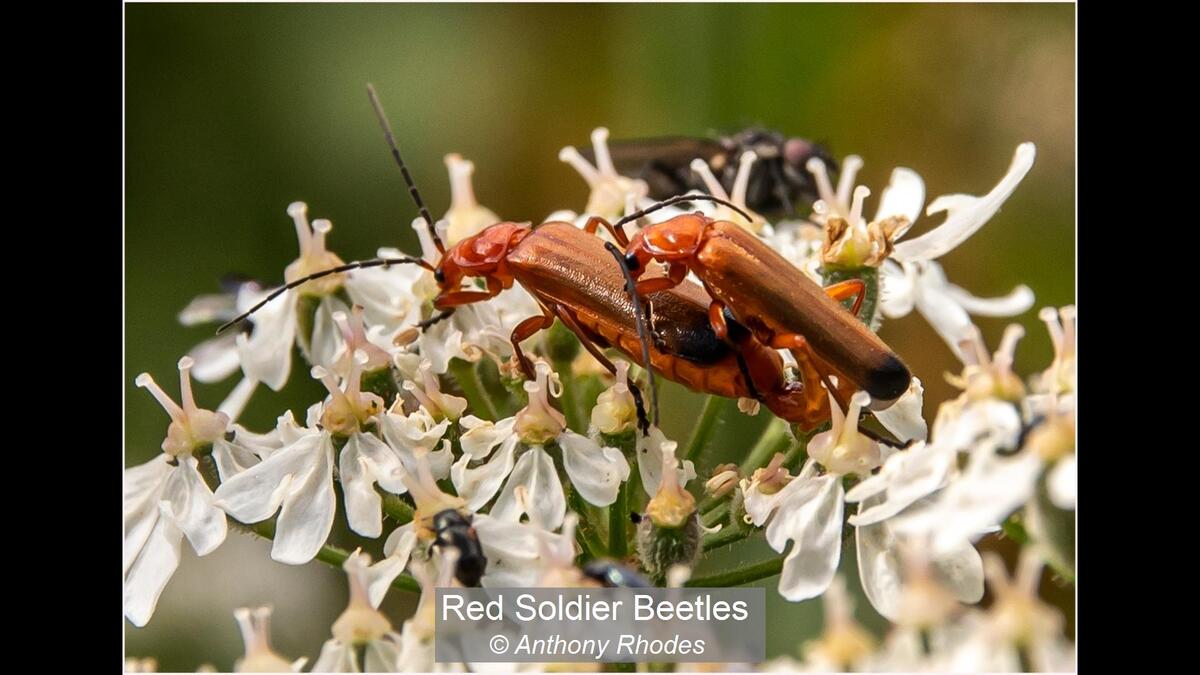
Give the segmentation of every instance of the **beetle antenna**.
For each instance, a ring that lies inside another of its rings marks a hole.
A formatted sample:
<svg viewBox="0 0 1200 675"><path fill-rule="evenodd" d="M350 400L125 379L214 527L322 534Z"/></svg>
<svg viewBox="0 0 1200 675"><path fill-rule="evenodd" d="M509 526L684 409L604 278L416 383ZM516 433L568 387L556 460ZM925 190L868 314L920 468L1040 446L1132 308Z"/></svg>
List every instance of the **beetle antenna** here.
<svg viewBox="0 0 1200 675"><path fill-rule="evenodd" d="M249 309L216 329L218 334L243 321L273 300L290 290L311 281L335 274L353 270L403 264L415 264L432 271L432 266L423 259L408 257L398 258L378 258L348 263L310 274L287 283L272 292Z"/></svg>
<svg viewBox="0 0 1200 675"><path fill-rule="evenodd" d="M682 202L697 201L709 201L723 205L735 211L749 222L753 222L749 215L741 208L727 200L710 195L688 194L668 198L648 207L625 216L614 223L613 227L618 228L629 222L634 221L644 216L671 205Z"/></svg>
<svg viewBox="0 0 1200 675"><path fill-rule="evenodd" d="M899 449L906 449L915 443L915 438L906 442L902 442L894 440L867 428L860 427L858 431L862 435L870 439L892 448Z"/></svg>
<svg viewBox="0 0 1200 675"><path fill-rule="evenodd" d="M648 376L648 385L650 390L652 419L655 426L659 425L659 411L655 378L653 367L650 361L648 332L646 328L646 318L641 301L636 291L636 284L629 270L626 266L623 253L614 245L610 242L605 242L605 247L616 260L625 278L626 290L632 301L636 317L637 328L641 347L643 363ZM643 434L648 435L648 429L643 421Z"/></svg>
<svg viewBox="0 0 1200 675"><path fill-rule="evenodd" d="M444 254L446 249L436 230L434 221L418 190L401 155L393 133L392 128L373 85L368 82L367 87L368 95L392 155L400 170L413 200L426 224L439 253Z"/></svg>

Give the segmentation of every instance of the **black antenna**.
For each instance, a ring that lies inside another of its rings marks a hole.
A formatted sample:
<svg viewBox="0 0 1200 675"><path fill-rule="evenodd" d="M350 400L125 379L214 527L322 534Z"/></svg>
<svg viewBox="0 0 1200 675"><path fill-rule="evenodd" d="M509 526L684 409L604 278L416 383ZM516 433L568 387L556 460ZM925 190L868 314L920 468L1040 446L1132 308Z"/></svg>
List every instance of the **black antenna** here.
<svg viewBox="0 0 1200 675"><path fill-rule="evenodd" d="M425 260L409 257L400 258L379 258L352 262L307 275L287 283L278 288L248 310L216 329L218 334L241 322L278 297L288 291L310 281L331 275L357 269L380 267L385 267L395 264L416 264L432 271L431 266Z"/></svg>
<svg viewBox="0 0 1200 675"><path fill-rule="evenodd" d="M697 201L711 201L731 208L750 223L754 222L745 211L736 205L726 200L711 195L693 194L675 196L659 202L651 206L623 217L612 225L617 229L626 223L634 221L644 216L671 205L682 202Z"/></svg>
<svg viewBox="0 0 1200 675"><path fill-rule="evenodd" d="M393 157L399 167L410 194L427 226L436 247L441 254L445 254L445 247L435 228L435 223L430 213L427 209L400 153L391 127L375 89L369 82L367 86L368 95Z"/></svg>
<svg viewBox="0 0 1200 675"><path fill-rule="evenodd" d="M642 304L636 290L636 284L629 270L625 264L624 254L612 242L605 242L605 247L616 260L625 278L626 290L632 301L634 308L639 338L641 345L643 363L648 376L648 385L650 390L652 419L655 426L659 426L659 411L654 371L650 358L648 332L646 328L647 323ZM648 430L643 428L643 434L648 436Z"/></svg>

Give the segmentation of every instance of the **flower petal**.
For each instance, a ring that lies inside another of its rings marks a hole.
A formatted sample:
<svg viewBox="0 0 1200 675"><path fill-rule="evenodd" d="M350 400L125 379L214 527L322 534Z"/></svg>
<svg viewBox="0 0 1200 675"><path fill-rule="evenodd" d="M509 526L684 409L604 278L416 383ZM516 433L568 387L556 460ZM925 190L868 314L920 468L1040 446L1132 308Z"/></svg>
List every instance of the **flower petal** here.
<svg viewBox="0 0 1200 675"><path fill-rule="evenodd" d="M903 589L900 564L896 550L896 537L887 523L876 523L871 525L861 526L856 529L856 540L857 560L861 585L871 605L883 616L894 623L898 620L900 602ZM876 497L864 501L858 505L860 515L878 503L880 498Z"/></svg>
<svg viewBox="0 0 1200 675"><path fill-rule="evenodd" d="M984 579L982 557L969 540L962 539L945 547L943 551L933 559L934 577L940 585L950 591L960 602L971 604L979 602L984 595Z"/></svg>
<svg viewBox="0 0 1200 675"><path fill-rule="evenodd" d="M532 510L529 514L531 520L539 526L548 529L556 529L562 524L566 509L566 503L561 482L552 459L541 446L532 446L519 459L490 513L495 517L503 520L518 521L525 510L516 499L515 492L516 486L524 486L527 493L527 504Z"/></svg>
<svg viewBox="0 0 1200 675"><path fill-rule="evenodd" d="M460 420L460 426L467 430L460 437L461 446L465 454L469 455L474 459L483 459L489 456L493 449L501 443L514 435L515 417L506 418L498 422L494 423L471 416L466 416Z"/></svg>
<svg viewBox="0 0 1200 675"><path fill-rule="evenodd" d="M887 318L900 318L912 312L915 301L916 268L907 264L902 266L891 259L886 259L880 268L881 290L880 310Z"/></svg>
<svg viewBox="0 0 1200 675"><path fill-rule="evenodd" d="M315 556L327 539L333 523L335 512L335 497L332 474L334 450L330 442L326 441L319 452L316 465L309 473L305 480L297 485L286 498L277 520L276 533L271 556L276 561L291 564L304 564Z"/></svg>
<svg viewBox="0 0 1200 675"><path fill-rule="evenodd" d="M1056 506L1061 509L1074 511L1076 509L1077 481L1076 454L1072 454L1059 460L1050 470L1047 476L1047 489L1051 502Z"/></svg>
<svg viewBox="0 0 1200 675"><path fill-rule="evenodd" d="M334 639L324 642L317 660L312 668L312 672L325 672L348 673L359 672L357 660L354 649Z"/></svg>
<svg viewBox="0 0 1200 675"><path fill-rule="evenodd" d="M1017 286L1007 295L994 298L980 298L953 284L947 284L945 289L948 295L969 313L973 315L995 317L1006 317L1018 315L1030 309L1036 301L1031 289L1024 285Z"/></svg>
<svg viewBox="0 0 1200 675"><path fill-rule="evenodd" d="M125 616L136 626L144 627L153 614L162 591L179 564L183 534L165 514L160 514L140 553L126 575L123 599Z"/></svg>
<svg viewBox="0 0 1200 675"><path fill-rule="evenodd" d="M219 439L214 443L212 455L217 468L222 484L240 473L259 463L259 457L249 449L236 442Z"/></svg>
<svg viewBox="0 0 1200 675"><path fill-rule="evenodd" d="M874 411L875 418L890 432L903 442L914 440L924 440L928 435L928 426L922 414L924 386L918 377L913 377L907 390L898 400L885 410Z"/></svg>
<svg viewBox="0 0 1200 675"><path fill-rule="evenodd" d="M237 348L243 371L247 377L262 382L275 391L281 390L290 373L292 349L296 328L296 299L290 291L261 308L253 315L254 329L250 335L241 334L237 335ZM244 311L267 295L271 290L258 294L239 294L239 310ZM242 295L246 296L245 308L242 301Z"/></svg>
<svg viewBox="0 0 1200 675"><path fill-rule="evenodd" d="M602 447L590 439L568 430L559 436L558 442L562 450L564 466L573 486L586 501L597 506L608 506L615 501L622 482L628 479L631 470L627 461L619 449L610 447Z"/></svg>
<svg viewBox="0 0 1200 675"><path fill-rule="evenodd" d="M169 476L164 487L163 498L167 503L166 511L187 537L198 556L206 555L216 549L225 539L227 532L226 514L213 505L213 495L199 472L198 461L193 457L187 456L180 459L180 464Z"/></svg>
<svg viewBox="0 0 1200 675"><path fill-rule="evenodd" d="M453 466L450 472L452 482L458 494L467 501L466 507L474 512L484 506L493 498L513 469L515 460L514 455L518 440L516 436L510 436L498 452L483 465L473 468L467 468L473 457L465 452Z"/></svg>
<svg viewBox="0 0 1200 675"><path fill-rule="evenodd" d="M280 508L292 481L303 481L314 469L319 460L317 456L328 441L323 435L314 434L302 437L293 443L277 451L260 463L234 476L220 485L214 494L216 505L241 522L254 523L266 520Z"/></svg>
<svg viewBox="0 0 1200 675"><path fill-rule="evenodd" d="M899 167L893 170L889 184L882 192L878 209L874 221L880 221L897 215L907 219L909 225L893 233L896 239L900 238L919 217L925 196L925 187L922 179L917 173L910 169Z"/></svg>
<svg viewBox="0 0 1200 675"><path fill-rule="evenodd" d="M835 575L840 558L843 503L844 494L839 477L828 474L813 478L805 489L796 492L797 496L782 502L766 531L767 540L775 550L782 552L782 542L787 539L793 540L794 544L785 559L779 582L779 593L790 601L806 600L824 593Z"/></svg>
<svg viewBox="0 0 1200 675"><path fill-rule="evenodd" d="M952 250L972 235L990 219L1013 192L1033 165L1036 152L1034 144L1026 142L1019 145L1007 173L991 191L980 198L967 195L947 195L934 200L925 211L930 215L942 211L948 212L945 221L935 229L917 238L896 244L893 256L899 260L932 260Z"/></svg>

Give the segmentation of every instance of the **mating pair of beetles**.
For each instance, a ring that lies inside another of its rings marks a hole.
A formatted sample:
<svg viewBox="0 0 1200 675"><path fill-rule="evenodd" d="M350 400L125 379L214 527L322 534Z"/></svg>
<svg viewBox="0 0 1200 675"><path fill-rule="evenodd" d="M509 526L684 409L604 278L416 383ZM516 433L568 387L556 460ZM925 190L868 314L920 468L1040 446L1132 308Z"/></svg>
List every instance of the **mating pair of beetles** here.
<svg viewBox="0 0 1200 675"><path fill-rule="evenodd" d="M433 303L438 313L420 324L423 329L450 316L458 306L489 300L518 281L540 304L543 314L522 320L510 334L515 357L527 377L534 378L534 369L519 343L560 320L607 370L617 371L602 349L615 348L648 370L652 397L654 372L695 390L724 397L754 399L802 431L811 431L830 418L828 391L844 411L855 390L870 394L875 411L888 407L908 389L912 375L900 358L856 317L866 289L862 280L848 280L823 288L740 225L691 212L642 228L629 239L622 226L671 204L704 200L720 203L749 218L735 205L713 196L692 194L673 197L611 223L593 216L582 230L567 222L498 223L446 249L403 161L375 90L368 84L368 92L391 152L441 256L436 265L412 257L378 258L349 263L300 278L281 287L226 326L236 324L288 290L318 278L355 269L415 263L433 272L440 291ZM800 379L788 379L779 348L795 356ZM640 392L631 384L643 433L650 424ZM463 288L466 278L483 278L487 290ZM603 226L621 248L602 241L595 232ZM651 260L665 265L666 273L648 267ZM699 285L686 278L689 271L702 281ZM854 298L851 312L840 302Z"/></svg>

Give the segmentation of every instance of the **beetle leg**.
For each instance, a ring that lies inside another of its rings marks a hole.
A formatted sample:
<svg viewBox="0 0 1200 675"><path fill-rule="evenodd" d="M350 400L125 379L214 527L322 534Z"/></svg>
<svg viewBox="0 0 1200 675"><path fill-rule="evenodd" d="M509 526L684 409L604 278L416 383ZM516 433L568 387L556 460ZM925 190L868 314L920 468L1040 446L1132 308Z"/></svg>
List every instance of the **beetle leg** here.
<svg viewBox="0 0 1200 675"><path fill-rule="evenodd" d="M645 296L652 293L674 288L683 282L688 272L686 264L679 262L670 262L668 270L668 274L664 277L644 278L637 281L637 292L639 296Z"/></svg>
<svg viewBox="0 0 1200 675"><path fill-rule="evenodd" d="M828 394L815 385L821 381L829 392L834 392L834 388L828 377L817 367L818 359L805 337L792 332L772 337L769 344L776 350L786 350L792 352L800 371L800 382L804 383L805 419L799 424L814 426L817 421L829 418L829 406Z"/></svg>
<svg viewBox="0 0 1200 675"><path fill-rule="evenodd" d="M718 339L728 342L729 338L728 324L725 319L724 312L724 305L719 301L714 299L708 309L708 314L711 325Z"/></svg>
<svg viewBox="0 0 1200 675"><path fill-rule="evenodd" d="M825 292L834 300L841 301L851 297L855 298L854 303L851 310L854 315L858 315L865 297L866 289L865 282L859 279L848 279L831 285L824 288Z"/></svg>
<svg viewBox="0 0 1200 675"><path fill-rule="evenodd" d="M589 339L585 337L587 333L576 321L568 309L560 305L556 305L554 311L560 320L579 337L581 344L606 370L615 375L618 371L614 363ZM638 418L639 426L644 434L648 434L650 424L640 389L631 379L628 383L630 392L634 399ZM650 368L649 363L645 367Z"/></svg>
<svg viewBox="0 0 1200 675"><path fill-rule="evenodd" d="M521 321L513 330L510 337L514 351L514 355L527 379L532 380L536 379L536 374L531 362L520 347L520 343L541 330L546 329L552 326L555 318L554 314L543 307L543 314L539 316L533 316Z"/></svg>
<svg viewBox="0 0 1200 675"><path fill-rule="evenodd" d="M618 229L602 217L593 216L584 224L584 230L588 233L594 235L599 227L603 226L612 236L619 246L624 249L628 246L629 240L623 229Z"/></svg>

